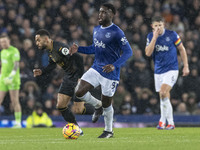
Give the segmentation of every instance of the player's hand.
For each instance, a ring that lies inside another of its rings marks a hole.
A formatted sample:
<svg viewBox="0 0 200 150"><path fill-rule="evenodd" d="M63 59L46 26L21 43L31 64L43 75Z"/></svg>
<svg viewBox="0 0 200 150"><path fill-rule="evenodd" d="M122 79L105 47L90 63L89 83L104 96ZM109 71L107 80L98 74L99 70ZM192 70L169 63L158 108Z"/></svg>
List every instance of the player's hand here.
<svg viewBox="0 0 200 150"><path fill-rule="evenodd" d="M33 70L34 76L35 77L42 75L42 70L40 69L35 69Z"/></svg>
<svg viewBox="0 0 200 150"><path fill-rule="evenodd" d="M161 28L156 28L154 29L153 30L153 37L157 39L159 35L160 29Z"/></svg>
<svg viewBox="0 0 200 150"><path fill-rule="evenodd" d="M188 67L184 67L183 70L183 75L181 76L185 76L189 75L189 73L190 71Z"/></svg>
<svg viewBox="0 0 200 150"><path fill-rule="evenodd" d="M69 49L69 54L72 55L78 51L78 45L74 43L73 44Z"/></svg>
<svg viewBox="0 0 200 150"><path fill-rule="evenodd" d="M4 79L4 83L7 85L10 85L12 83L13 79L13 77L7 77Z"/></svg>
<svg viewBox="0 0 200 150"><path fill-rule="evenodd" d="M109 64L107 66L106 64L103 68L102 66L103 72L104 72L108 73L114 71L115 67L113 66L115 65Z"/></svg>

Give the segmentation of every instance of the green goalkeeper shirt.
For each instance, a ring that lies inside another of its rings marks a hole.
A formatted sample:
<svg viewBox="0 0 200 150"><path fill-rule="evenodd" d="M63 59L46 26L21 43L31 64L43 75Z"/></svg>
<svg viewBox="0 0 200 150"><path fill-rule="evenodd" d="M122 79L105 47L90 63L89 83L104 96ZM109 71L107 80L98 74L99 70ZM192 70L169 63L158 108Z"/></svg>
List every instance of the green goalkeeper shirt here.
<svg viewBox="0 0 200 150"><path fill-rule="evenodd" d="M14 67L14 63L17 61L20 61L20 54L18 49L12 46L11 46L7 49L2 49L0 53L1 59L1 80L5 79L4 78L9 76L12 71ZM19 68L18 68L13 80L13 82L18 83L20 83L20 75Z"/></svg>

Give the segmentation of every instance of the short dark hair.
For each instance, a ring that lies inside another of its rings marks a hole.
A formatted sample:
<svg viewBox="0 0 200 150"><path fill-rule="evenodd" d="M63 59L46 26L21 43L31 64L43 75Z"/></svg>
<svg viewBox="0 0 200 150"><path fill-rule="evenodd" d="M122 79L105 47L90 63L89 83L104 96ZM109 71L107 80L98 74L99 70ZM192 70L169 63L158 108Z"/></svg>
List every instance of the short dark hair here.
<svg viewBox="0 0 200 150"><path fill-rule="evenodd" d="M111 10L114 15L116 14L116 9L115 8L112 4L108 3L104 3L100 6L103 6Z"/></svg>
<svg viewBox="0 0 200 150"><path fill-rule="evenodd" d="M159 16L154 16L153 18L152 16L151 23L156 22L164 22L165 21L163 17Z"/></svg>
<svg viewBox="0 0 200 150"><path fill-rule="evenodd" d="M50 34L47 30L43 29L41 29L37 31L36 34L37 35L44 36L48 36L50 39Z"/></svg>
<svg viewBox="0 0 200 150"><path fill-rule="evenodd" d="M8 35L6 34L1 34L0 36L0 40L2 38L8 38L9 39Z"/></svg>

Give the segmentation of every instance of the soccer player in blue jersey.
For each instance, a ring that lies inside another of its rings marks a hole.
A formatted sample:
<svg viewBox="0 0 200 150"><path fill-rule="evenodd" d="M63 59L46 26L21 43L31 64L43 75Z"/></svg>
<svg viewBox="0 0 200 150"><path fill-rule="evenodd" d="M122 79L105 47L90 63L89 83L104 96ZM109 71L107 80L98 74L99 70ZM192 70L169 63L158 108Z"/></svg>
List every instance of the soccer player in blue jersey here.
<svg viewBox="0 0 200 150"><path fill-rule="evenodd" d="M170 130L175 128L175 127L173 119L173 111L172 106L170 102L170 92L172 88L176 82L178 77L178 70L177 49L178 49L184 65L182 72L183 72L183 76L187 76L189 73L188 61L186 52L184 47L179 36L175 31L171 31L164 28L164 21L162 17L158 16L152 18L152 25L153 32L149 33L147 36L147 42L145 50L146 55L149 56L153 55L152 56L154 63L154 76L156 92L159 92L160 99L160 103L161 117L158 124L157 129L165 129ZM167 127L166 125L166 119L168 123Z"/></svg>
<svg viewBox="0 0 200 150"><path fill-rule="evenodd" d="M79 46L74 43L70 49L70 53L72 54L78 51L78 52L86 54L95 54L95 59L92 66L82 77L80 82L77 87L76 92L76 96L80 99L84 101L93 105L96 109L92 119L95 123L103 112L105 125L105 129L103 132L98 138L109 138L113 136L113 131L112 127L114 110L111 104L113 96L116 90L120 77L120 68L122 64L126 62L128 58L132 56L132 50L122 30L116 25L112 23L112 20L116 12L116 11L113 5L108 3L105 3L101 5L99 12L99 24L101 25L95 27L93 31L93 45L86 47ZM101 86L102 92L101 101L98 100L91 95L89 91L90 90L100 85Z"/></svg>

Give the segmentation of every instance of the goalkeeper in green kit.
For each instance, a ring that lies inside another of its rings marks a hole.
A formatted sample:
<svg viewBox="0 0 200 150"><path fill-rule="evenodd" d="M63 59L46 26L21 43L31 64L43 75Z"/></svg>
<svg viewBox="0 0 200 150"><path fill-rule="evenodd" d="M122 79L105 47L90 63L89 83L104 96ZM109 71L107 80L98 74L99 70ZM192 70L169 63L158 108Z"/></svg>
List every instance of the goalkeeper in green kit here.
<svg viewBox="0 0 200 150"><path fill-rule="evenodd" d="M19 67L20 55L19 50L11 45L10 44L10 40L8 36L6 35L1 35L0 38L0 49L1 47L0 56L1 65L0 80L0 105L1 105L7 92L9 92L11 102L14 109L15 121L15 125L12 127L17 128L21 128L21 117L22 115L21 110L21 106L19 100L19 96L20 82L21 84L20 77Z"/></svg>

